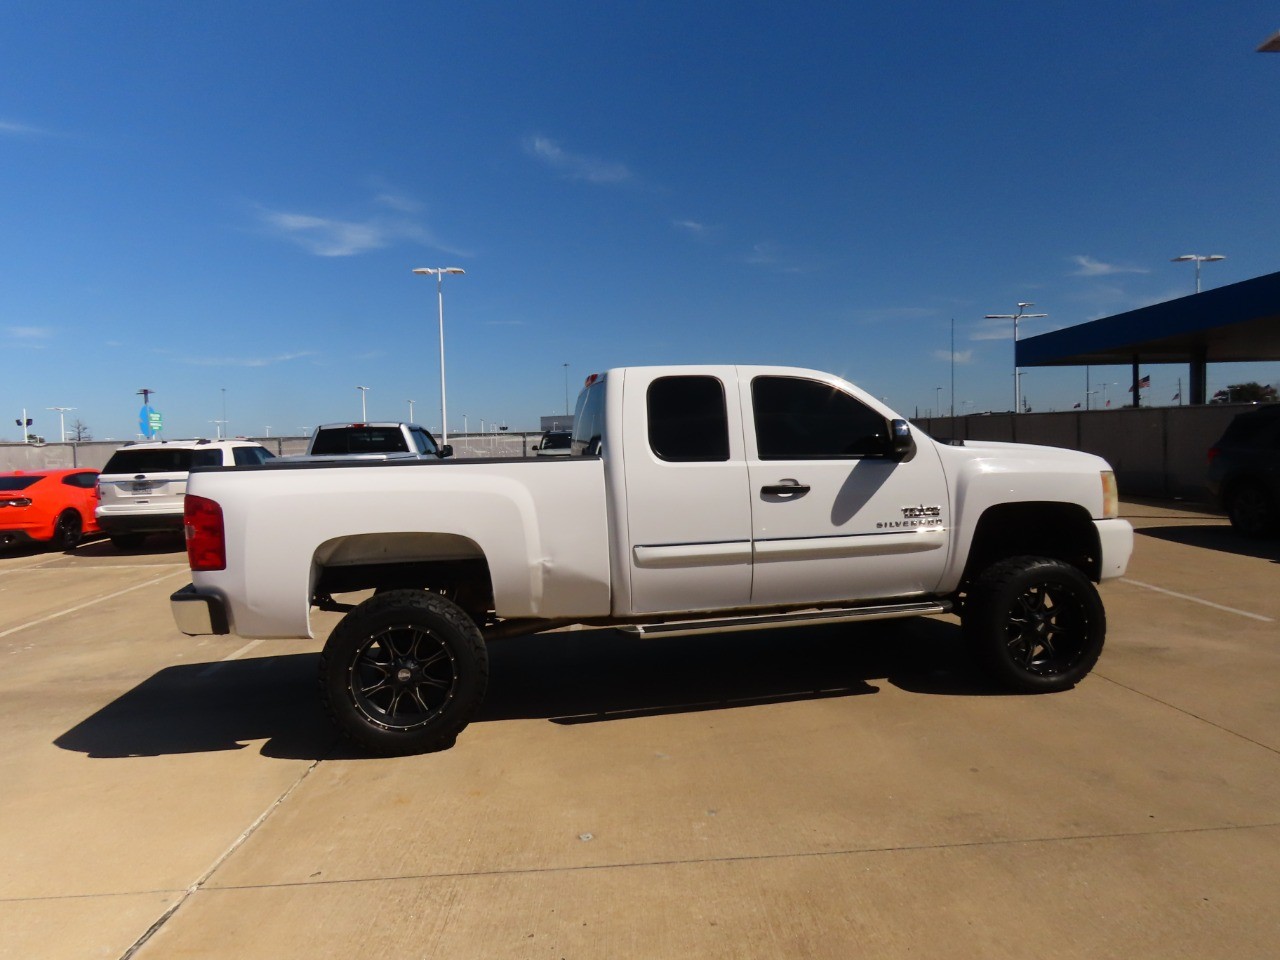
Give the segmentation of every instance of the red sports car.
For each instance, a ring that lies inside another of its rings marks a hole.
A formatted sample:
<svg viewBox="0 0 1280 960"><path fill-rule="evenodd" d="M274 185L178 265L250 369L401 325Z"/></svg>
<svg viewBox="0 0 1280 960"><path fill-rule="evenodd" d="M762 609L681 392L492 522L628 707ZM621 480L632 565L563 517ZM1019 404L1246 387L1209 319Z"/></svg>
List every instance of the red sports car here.
<svg viewBox="0 0 1280 960"><path fill-rule="evenodd" d="M59 470L0 472L0 547L35 541L48 542L61 549L69 549L79 542L85 533L96 533L99 529L95 519L97 470L59 469Z"/></svg>

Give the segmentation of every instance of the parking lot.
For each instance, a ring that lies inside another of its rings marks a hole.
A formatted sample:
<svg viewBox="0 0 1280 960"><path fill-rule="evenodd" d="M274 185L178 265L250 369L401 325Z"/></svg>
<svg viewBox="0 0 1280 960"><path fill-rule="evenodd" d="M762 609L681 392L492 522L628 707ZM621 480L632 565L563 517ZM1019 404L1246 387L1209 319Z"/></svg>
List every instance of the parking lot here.
<svg viewBox="0 0 1280 960"><path fill-rule="evenodd" d="M600 629L494 642L491 690L482 715L446 753L398 759L363 758L337 742L318 706L314 680L319 642L184 638L171 623L166 597L188 579L177 540L124 556L99 540L67 553L0 554L0 720L8 734L0 758L0 957L285 958L1056 957L1275 957L1280 921L1274 878L1280 875L1280 544L1241 541L1219 517L1164 505L1127 503L1123 512L1140 531L1127 578L1103 586L1111 630L1099 668L1072 692L1041 697L1001 695L966 668L953 618L682 639L634 640Z"/></svg>

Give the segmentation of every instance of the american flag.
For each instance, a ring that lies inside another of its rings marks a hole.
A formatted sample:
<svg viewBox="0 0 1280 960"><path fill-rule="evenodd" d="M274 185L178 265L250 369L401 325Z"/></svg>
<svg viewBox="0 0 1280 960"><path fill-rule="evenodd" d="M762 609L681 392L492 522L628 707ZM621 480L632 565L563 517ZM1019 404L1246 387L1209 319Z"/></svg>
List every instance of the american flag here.
<svg viewBox="0 0 1280 960"><path fill-rule="evenodd" d="M1150 374L1144 376L1139 380L1137 385L1139 389L1149 388L1151 384ZM1128 392L1133 392L1133 388L1131 385Z"/></svg>

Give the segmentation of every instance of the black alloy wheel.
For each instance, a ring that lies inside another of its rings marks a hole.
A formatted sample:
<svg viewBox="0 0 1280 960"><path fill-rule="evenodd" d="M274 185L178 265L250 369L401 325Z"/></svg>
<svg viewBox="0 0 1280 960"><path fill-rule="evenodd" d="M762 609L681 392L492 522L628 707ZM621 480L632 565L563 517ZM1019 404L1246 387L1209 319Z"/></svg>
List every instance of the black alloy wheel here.
<svg viewBox="0 0 1280 960"><path fill-rule="evenodd" d="M460 608L440 595L420 590L394 590L380 593L358 605L335 628L324 648L320 666L321 696L338 729L369 751L386 756L419 753L449 748L482 702L488 679L488 653L478 628Z"/></svg>
<svg viewBox="0 0 1280 960"><path fill-rule="evenodd" d="M1070 688L1091 671L1101 653L1105 639L1105 613L1094 584L1077 569L1059 560L1040 557L1015 557L993 565L975 580L966 603L963 624L965 634L993 676L1005 687L1021 692L1051 692Z"/></svg>
<svg viewBox="0 0 1280 960"><path fill-rule="evenodd" d="M53 539L53 543L58 549L69 550L75 547L81 540L83 536L83 521L79 513L75 510L65 510L57 519Z"/></svg>

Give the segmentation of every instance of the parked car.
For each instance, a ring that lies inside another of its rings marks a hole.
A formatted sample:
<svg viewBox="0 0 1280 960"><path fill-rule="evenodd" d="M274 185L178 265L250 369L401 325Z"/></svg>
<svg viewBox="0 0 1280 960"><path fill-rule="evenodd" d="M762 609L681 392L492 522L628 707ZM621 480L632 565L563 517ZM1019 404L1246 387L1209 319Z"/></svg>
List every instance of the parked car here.
<svg viewBox="0 0 1280 960"><path fill-rule="evenodd" d="M99 529L95 519L97 471L82 469L60 469L54 470L9 472L0 474L0 545L7 546L30 542L47 542L61 549L69 549L75 546L86 533L96 533Z"/></svg>
<svg viewBox="0 0 1280 960"><path fill-rule="evenodd" d="M1208 452L1208 486L1236 530L1250 537L1274 536L1280 534L1280 404L1271 404L1236 416L1228 426L1222 437Z"/></svg>
<svg viewBox="0 0 1280 960"><path fill-rule="evenodd" d="M223 466L261 464L275 455L254 441L198 439L133 443L125 444L111 456L97 480L98 502L96 514L98 524L118 549L137 549L149 534L160 532L181 532L183 524L183 504L189 471L196 466Z"/></svg>
<svg viewBox="0 0 1280 960"><path fill-rule="evenodd" d="M569 456L572 451L572 434L567 431L549 431L543 435L533 448L536 456Z"/></svg>

